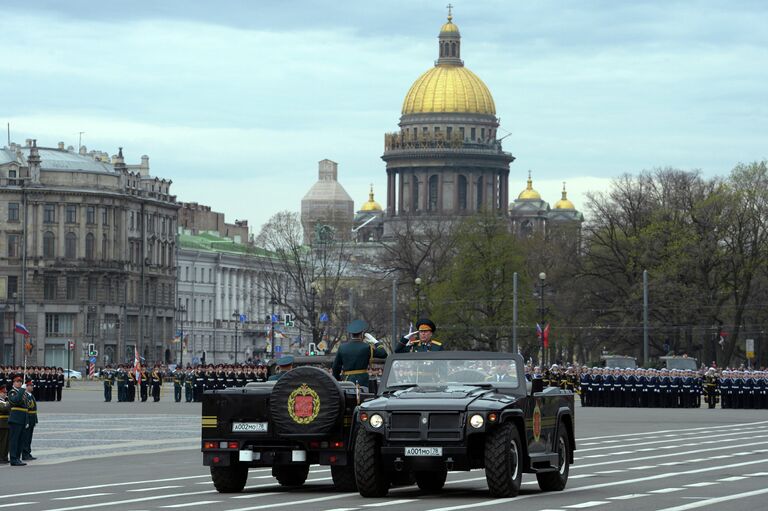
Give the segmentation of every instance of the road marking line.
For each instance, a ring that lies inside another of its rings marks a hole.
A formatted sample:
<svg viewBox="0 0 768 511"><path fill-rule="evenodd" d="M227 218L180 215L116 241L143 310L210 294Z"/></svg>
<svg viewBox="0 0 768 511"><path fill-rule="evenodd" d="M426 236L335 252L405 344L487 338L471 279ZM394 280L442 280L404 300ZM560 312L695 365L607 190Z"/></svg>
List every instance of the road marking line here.
<svg viewBox="0 0 768 511"><path fill-rule="evenodd" d="M745 476L753 477L768 476L768 472L759 472L755 473L745 474Z"/></svg>
<svg viewBox="0 0 768 511"><path fill-rule="evenodd" d="M281 494L283 492L266 492L262 493L258 492L260 493L250 493L252 494L233 496L229 498L234 499L247 499L266 496L273 495Z"/></svg>
<svg viewBox="0 0 768 511"><path fill-rule="evenodd" d="M595 477L595 474L583 474L581 475L569 476L569 479L577 479L584 478Z"/></svg>
<svg viewBox="0 0 768 511"><path fill-rule="evenodd" d="M211 504L221 502L219 501L200 501L196 502L180 504L176 504L172 505L161 506L161 508L180 508L200 505Z"/></svg>
<svg viewBox="0 0 768 511"><path fill-rule="evenodd" d="M691 446L696 445L703 445L713 443L721 443L724 441L737 441L746 438L750 439L755 437L725 438L744 434L741 432L733 432L719 435L716 440L712 440L696 442L691 442L684 444L674 444L677 445L687 445ZM676 442L684 439L674 438L676 439L665 440L661 440L650 442L643 439L626 439L624 443L622 443L622 447L646 446L649 445ZM609 446L588 448L586 449L580 448L578 452L582 453L593 451L606 450L615 448L614 444ZM658 448L642 448L629 452L638 452L655 450ZM634 440L641 442L637 444L625 443ZM581 445L596 445L594 444L578 444ZM760 431L761 433L765 433L767 431ZM757 434L756 430L754 433Z"/></svg>
<svg viewBox="0 0 768 511"><path fill-rule="evenodd" d="M182 485L170 485L166 486L156 487L143 488L131 489L125 490L128 492L144 492L160 490L177 488L181 488L184 486Z"/></svg>
<svg viewBox="0 0 768 511"><path fill-rule="evenodd" d="M191 479L210 478L209 474L204 475L188 476L150 480L145 480L126 482L102 484L72 488L65 488L22 493L13 495L16 497L37 495L63 492L78 491L131 485L142 484L153 484L161 482L178 481Z"/></svg>
<svg viewBox="0 0 768 511"><path fill-rule="evenodd" d="M645 470L653 468L657 468L654 466L638 466L636 467L628 467L629 470Z"/></svg>
<svg viewBox="0 0 768 511"><path fill-rule="evenodd" d="M146 497L125 500L88 504L63 508L52 509L46 511L71 511L101 507L105 507L123 504L130 504L155 500L183 497L187 497L196 495L213 494L218 494L215 490L213 491L203 491L171 494Z"/></svg>
<svg viewBox="0 0 768 511"><path fill-rule="evenodd" d="M354 511L360 508L352 507L354 508L335 508L327 510L324 511Z"/></svg>
<svg viewBox="0 0 768 511"><path fill-rule="evenodd" d="M298 505L325 501L349 497L355 494L345 493L344 494L327 496L301 500L293 500L285 502L280 502L268 504L263 504L251 507L234 509L228 511L254 511L262 509Z"/></svg>
<svg viewBox="0 0 768 511"><path fill-rule="evenodd" d="M647 493L658 494L663 494L676 492L685 490L685 488L673 487L669 488L666 488L654 490L651 490Z"/></svg>
<svg viewBox="0 0 768 511"><path fill-rule="evenodd" d="M624 469L616 469L615 470L611 470L599 471L595 473L597 474L611 474L625 472L627 471Z"/></svg>
<svg viewBox="0 0 768 511"><path fill-rule="evenodd" d="M626 500L643 497L648 496L650 496L648 494L640 493L638 494L630 494L612 497L611 497L606 498L609 500Z"/></svg>
<svg viewBox="0 0 768 511"><path fill-rule="evenodd" d="M710 486L718 484L717 482L701 482L697 483L693 483L684 485L684 486L694 488Z"/></svg>
<svg viewBox="0 0 768 511"><path fill-rule="evenodd" d="M363 507L379 507L383 506L401 504L411 502L413 502L417 499L402 499L400 500L388 501L384 502L380 502L369 504L363 504Z"/></svg>
<svg viewBox="0 0 768 511"><path fill-rule="evenodd" d="M37 504L37 502L16 502L18 503L4 504L0 505L0 508L15 507L15 506L30 505Z"/></svg>
<svg viewBox="0 0 768 511"><path fill-rule="evenodd" d="M703 500L701 501L674 507L662 509L658 511L685 511L696 508L709 506L720 503L764 494L768 493L768 489L761 489L739 494Z"/></svg>
<svg viewBox="0 0 768 511"><path fill-rule="evenodd" d="M608 504L610 502L604 501L591 501L587 502L573 505L564 506L565 508L574 509L579 509L593 507L600 505Z"/></svg>
<svg viewBox="0 0 768 511"><path fill-rule="evenodd" d="M742 480L747 479L747 477L745 476L733 476L731 477L724 478L720 479L717 479L717 481L724 482L730 482Z"/></svg>
<svg viewBox="0 0 768 511"><path fill-rule="evenodd" d="M60 497L50 499L52 500L70 500L74 499L87 498L100 496L113 495L113 493L93 493L95 494L81 495L77 495L65 497Z"/></svg>

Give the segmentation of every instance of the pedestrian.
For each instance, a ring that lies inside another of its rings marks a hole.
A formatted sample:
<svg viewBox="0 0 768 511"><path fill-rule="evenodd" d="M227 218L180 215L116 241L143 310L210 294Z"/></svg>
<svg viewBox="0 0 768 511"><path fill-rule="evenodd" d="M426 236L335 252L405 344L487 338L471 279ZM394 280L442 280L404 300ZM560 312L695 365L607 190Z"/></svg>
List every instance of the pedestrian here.
<svg viewBox="0 0 768 511"><path fill-rule="evenodd" d="M27 413L26 402L24 398L24 391L22 388L22 375L18 374L13 377L12 383L12 387L8 394L8 400L11 406L8 420L9 428L9 454L11 466L23 466L27 464L21 460L23 440L23 433L27 426Z"/></svg>
<svg viewBox="0 0 768 511"><path fill-rule="evenodd" d="M348 327L349 340L338 349L332 368L333 375L337 380L354 382L368 390L370 379L369 370L372 358L387 358L387 353L383 346L378 346L378 341L370 335L371 342L365 342L364 335L369 325L364 321L359 319L351 322Z"/></svg>
<svg viewBox="0 0 768 511"><path fill-rule="evenodd" d="M415 352L438 351L445 350L441 342L433 338L436 327L435 323L428 319L421 319L416 324L416 331L407 334L396 343L394 353Z"/></svg>
<svg viewBox="0 0 768 511"><path fill-rule="evenodd" d="M36 400L34 396L34 384L32 380L28 380L26 383L26 390L24 394L24 398L26 402L27 410L27 425L23 435L22 456L23 461L34 460L38 458L32 456L31 447L32 439L35 427L38 422Z"/></svg>
<svg viewBox="0 0 768 511"><path fill-rule="evenodd" d="M0 382L0 409L0 464L9 464L9 426L8 421L11 405L7 397L7 388L4 382Z"/></svg>

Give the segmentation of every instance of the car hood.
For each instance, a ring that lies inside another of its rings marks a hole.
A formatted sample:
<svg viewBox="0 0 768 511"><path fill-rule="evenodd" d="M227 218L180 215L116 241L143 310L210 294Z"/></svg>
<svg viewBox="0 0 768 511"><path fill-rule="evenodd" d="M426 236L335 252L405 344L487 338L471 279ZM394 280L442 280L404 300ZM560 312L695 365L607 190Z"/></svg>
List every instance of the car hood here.
<svg viewBox="0 0 768 511"><path fill-rule="evenodd" d="M466 410L469 405L476 400L482 398L493 391L486 388L475 386L454 385L452 386L417 386L391 392L382 397L366 403L368 409L403 410Z"/></svg>

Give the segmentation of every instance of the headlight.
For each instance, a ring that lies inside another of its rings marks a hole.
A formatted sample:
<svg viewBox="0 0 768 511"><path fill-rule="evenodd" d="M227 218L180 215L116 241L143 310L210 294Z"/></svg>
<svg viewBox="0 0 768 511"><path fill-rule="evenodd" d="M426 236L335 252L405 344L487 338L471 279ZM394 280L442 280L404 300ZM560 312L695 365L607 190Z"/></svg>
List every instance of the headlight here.
<svg viewBox="0 0 768 511"><path fill-rule="evenodd" d="M373 428L379 428L383 425L384 421L382 416L378 414L374 414L370 416L369 423Z"/></svg>
<svg viewBox="0 0 768 511"><path fill-rule="evenodd" d="M478 429L482 427L484 423L484 419L482 415L476 414L470 417L470 424L473 428Z"/></svg>

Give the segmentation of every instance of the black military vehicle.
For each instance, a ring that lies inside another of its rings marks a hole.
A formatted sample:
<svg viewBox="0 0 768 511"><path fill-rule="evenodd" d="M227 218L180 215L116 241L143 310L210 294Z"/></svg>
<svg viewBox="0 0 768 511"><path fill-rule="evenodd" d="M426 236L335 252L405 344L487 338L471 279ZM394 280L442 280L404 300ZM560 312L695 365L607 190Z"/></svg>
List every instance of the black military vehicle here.
<svg viewBox="0 0 768 511"><path fill-rule="evenodd" d="M368 498L385 496L393 482L407 480L404 474L412 475L421 490L436 491L443 487L448 471L484 468L491 495L495 497L511 497L518 494L523 472L535 473L540 487L543 491L560 491L566 486L575 447L574 430L574 398L572 392L553 388L543 388L542 380L526 381L522 356L502 353L442 351L394 355L387 358L378 398L362 403L355 412L356 438L354 448L355 474L359 493Z"/></svg>
<svg viewBox="0 0 768 511"><path fill-rule="evenodd" d="M249 467L272 467L272 473L282 486L300 486L306 481L310 464L330 465L332 477L336 488L342 491L354 491L353 458L351 454L353 412L358 403L375 396L350 383L338 383L327 370L333 357L295 357L294 366L299 365L274 382L250 383L244 387L204 392L202 403L202 448L204 465L209 466L214 485L219 492L239 492L245 487Z"/></svg>

